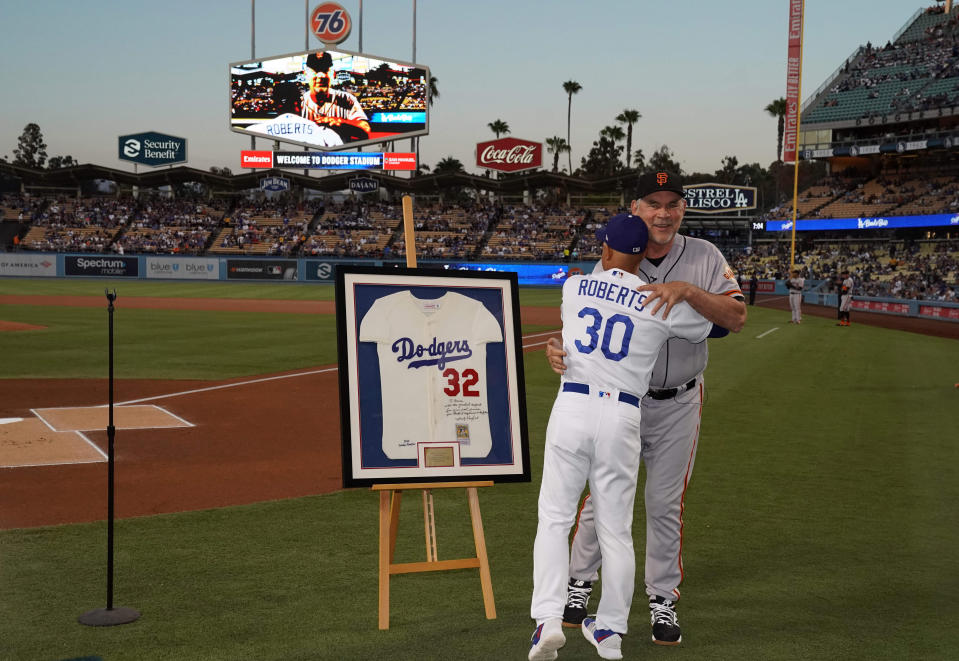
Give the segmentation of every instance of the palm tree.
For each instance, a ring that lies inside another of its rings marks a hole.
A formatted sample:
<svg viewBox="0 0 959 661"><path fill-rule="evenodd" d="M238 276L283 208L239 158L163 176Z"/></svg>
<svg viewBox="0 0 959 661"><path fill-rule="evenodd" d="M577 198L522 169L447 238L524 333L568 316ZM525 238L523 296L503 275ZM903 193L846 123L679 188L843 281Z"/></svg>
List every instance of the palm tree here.
<svg viewBox="0 0 959 661"><path fill-rule="evenodd" d="M498 119L493 122L489 123L488 126L493 133L495 134L497 139L499 138L501 134L507 134L511 132L508 123Z"/></svg>
<svg viewBox="0 0 959 661"><path fill-rule="evenodd" d="M570 80L563 83L563 89L568 95L568 110L567 133L567 143L569 158L569 174L572 175L571 152L571 106L572 96L580 91L582 87L578 82Z"/></svg>
<svg viewBox="0 0 959 661"><path fill-rule="evenodd" d="M623 140L626 136L622 128L615 126L606 126L600 131L600 135L608 138L615 143Z"/></svg>
<svg viewBox="0 0 959 661"><path fill-rule="evenodd" d="M645 155L641 149L637 149L632 155L637 165L636 170L641 172L646 169L646 164Z"/></svg>
<svg viewBox="0 0 959 661"><path fill-rule="evenodd" d="M632 109L626 109L615 118L618 122L627 124L626 145L626 152L627 160L626 167L630 170L631 162L632 148L633 128L633 124L637 122L642 116L639 111Z"/></svg>
<svg viewBox="0 0 959 661"><path fill-rule="evenodd" d="M464 172L464 166L459 160L452 156L448 156L439 160L433 170L433 174L449 174L461 172Z"/></svg>
<svg viewBox="0 0 959 661"><path fill-rule="evenodd" d="M776 161L781 163L781 158L785 125L785 118L787 107L785 98L781 97L766 105L765 110L769 115L778 119L778 127L777 148L776 152L777 156Z"/></svg>
<svg viewBox="0 0 959 661"><path fill-rule="evenodd" d="M438 79L434 76L430 76L429 81L429 105L432 106L434 102L434 100L439 98L440 94L438 90Z"/></svg>
<svg viewBox="0 0 959 661"><path fill-rule="evenodd" d="M558 161L561 153L569 151L569 146L565 138L554 136L545 140L548 152L553 154L553 172L558 172Z"/></svg>

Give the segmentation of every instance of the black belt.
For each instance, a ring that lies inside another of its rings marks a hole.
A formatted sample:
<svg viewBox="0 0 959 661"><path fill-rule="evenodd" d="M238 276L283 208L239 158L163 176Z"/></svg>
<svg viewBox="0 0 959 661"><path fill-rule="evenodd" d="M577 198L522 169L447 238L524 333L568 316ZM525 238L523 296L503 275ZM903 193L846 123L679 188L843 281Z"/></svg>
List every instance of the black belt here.
<svg viewBox="0 0 959 661"><path fill-rule="evenodd" d="M695 387L696 383L696 379L694 378L687 383L676 388L662 389L650 389L647 393L648 396L655 400L664 400L674 398L674 397Z"/></svg>
<svg viewBox="0 0 959 661"><path fill-rule="evenodd" d="M562 390L565 392L574 392L588 395L590 392L590 386L586 384L568 381L563 383ZM640 397L626 392L619 392L618 397L618 401L637 407L640 405ZM608 396L612 394L607 391L598 390L599 396Z"/></svg>

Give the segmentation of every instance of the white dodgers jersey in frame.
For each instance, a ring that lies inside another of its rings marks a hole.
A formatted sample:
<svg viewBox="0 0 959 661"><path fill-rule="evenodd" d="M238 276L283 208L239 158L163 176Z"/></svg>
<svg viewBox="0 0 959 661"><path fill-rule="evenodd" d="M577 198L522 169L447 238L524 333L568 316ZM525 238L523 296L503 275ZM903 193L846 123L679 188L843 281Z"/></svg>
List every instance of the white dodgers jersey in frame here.
<svg viewBox="0 0 959 661"><path fill-rule="evenodd" d="M486 344L503 341L502 329L496 319L481 302L451 291L436 299L418 299L407 290L381 297L374 302L360 324L359 338L360 342L375 342L377 347L382 405L382 450L389 459L416 459L418 442L457 442L462 458L481 458L488 455L492 447L487 392Z"/></svg>

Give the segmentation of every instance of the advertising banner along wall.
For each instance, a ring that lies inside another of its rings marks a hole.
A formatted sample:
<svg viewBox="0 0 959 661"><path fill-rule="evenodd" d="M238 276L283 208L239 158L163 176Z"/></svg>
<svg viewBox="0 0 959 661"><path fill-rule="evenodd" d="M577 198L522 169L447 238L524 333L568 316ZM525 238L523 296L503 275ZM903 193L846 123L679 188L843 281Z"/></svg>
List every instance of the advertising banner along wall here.
<svg viewBox="0 0 959 661"><path fill-rule="evenodd" d="M100 255L82 256L67 256L64 260L65 276L120 277L139 277L139 262L137 257L105 256Z"/></svg>
<svg viewBox="0 0 959 661"><path fill-rule="evenodd" d="M56 276L56 256L13 254L0 254L0 275L9 276L52 277Z"/></svg>
<svg viewBox="0 0 959 661"><path fill-rule="evenodd" d="M147 257L145 261L147 278L170 279L188 279L219 280L218 258L177 258Z"/></svg>
<svg viewBox="0 0 959 661"><path fill-rule="evenodd" d="M227 259L227 279L268 280L297 280L297 261L293 259L279 260Z"/></svg>

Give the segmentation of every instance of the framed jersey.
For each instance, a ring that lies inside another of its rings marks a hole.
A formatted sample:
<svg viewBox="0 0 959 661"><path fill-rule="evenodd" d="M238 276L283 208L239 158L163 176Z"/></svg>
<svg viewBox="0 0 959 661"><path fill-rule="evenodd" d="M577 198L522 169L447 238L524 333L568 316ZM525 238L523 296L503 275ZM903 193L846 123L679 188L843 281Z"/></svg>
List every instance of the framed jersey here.
<svg viewBox="0 0 959 661"><path fill-rule="evenodd" d="M529 452L516 273L342 266L336 270L336 295L343 477L345 488L388 483L490 480L499 481L530 481Z"/></svg>

